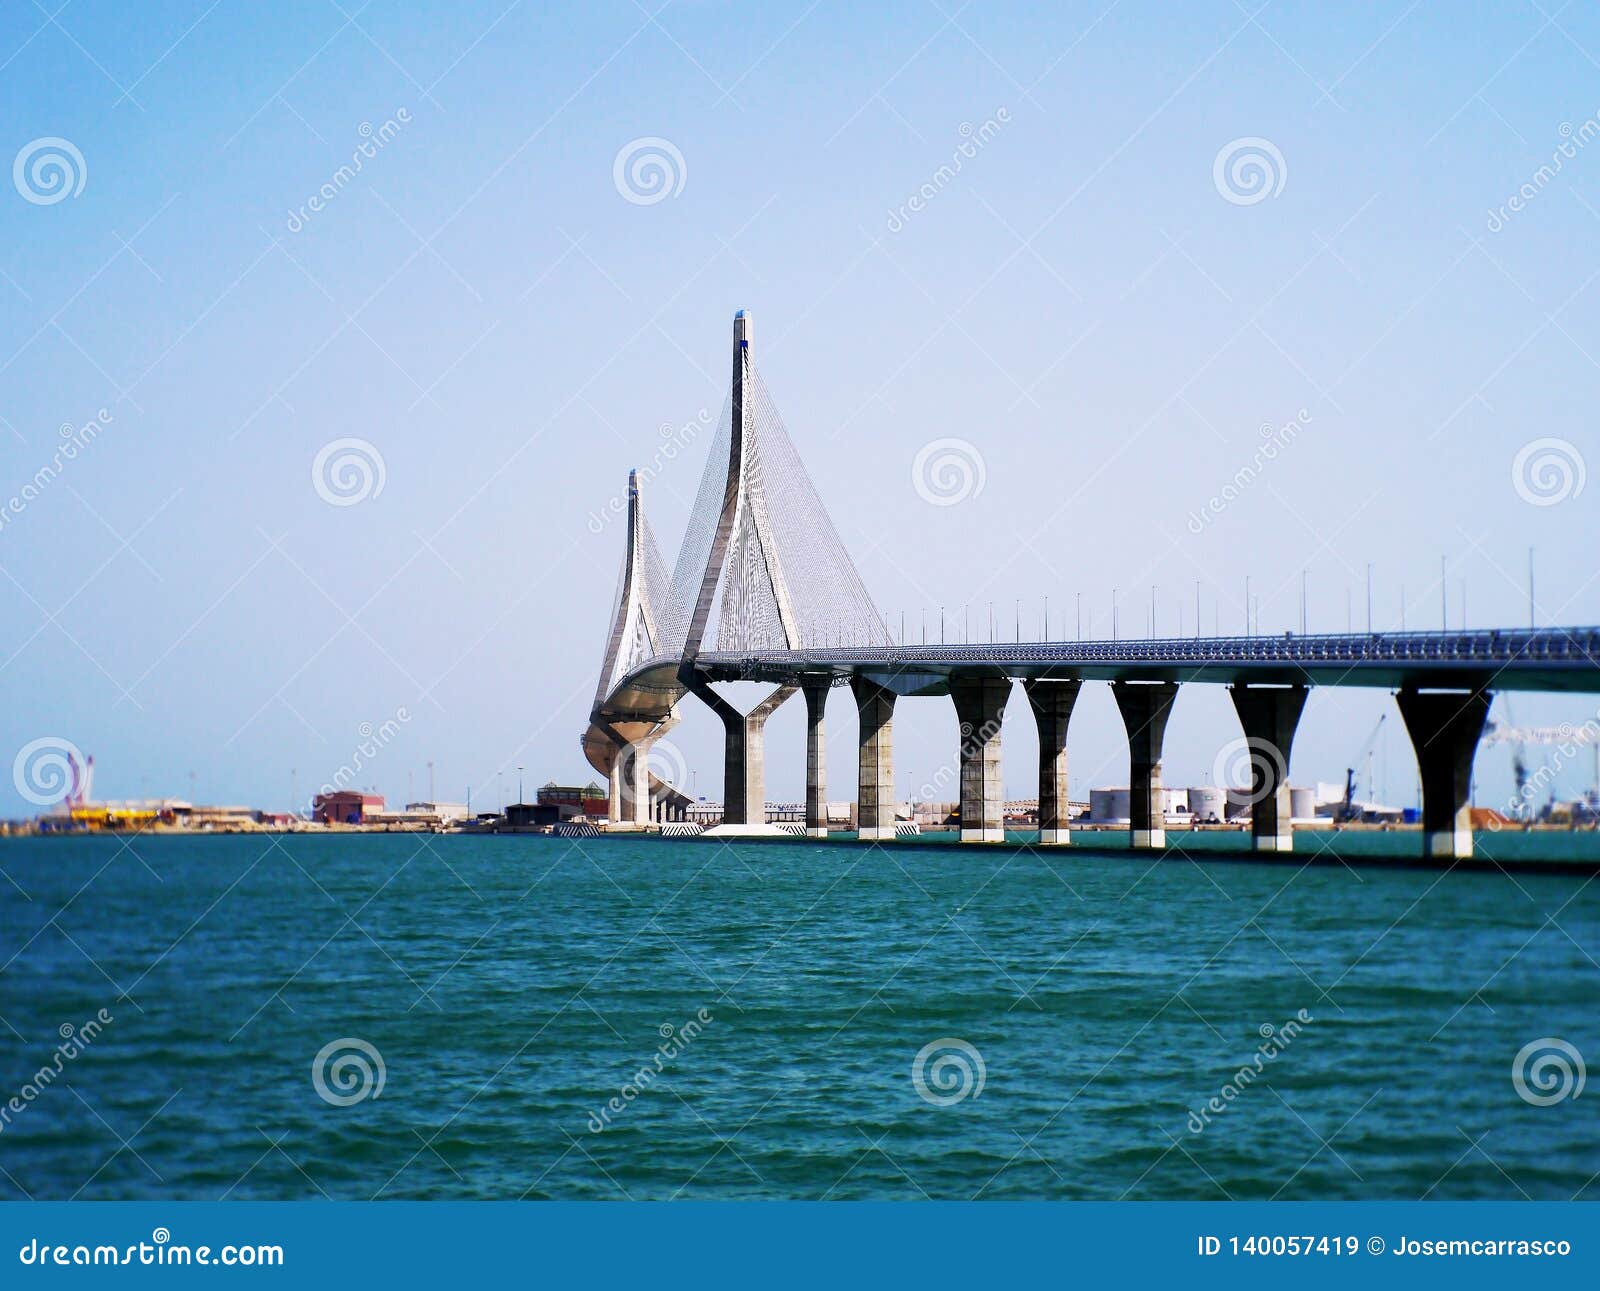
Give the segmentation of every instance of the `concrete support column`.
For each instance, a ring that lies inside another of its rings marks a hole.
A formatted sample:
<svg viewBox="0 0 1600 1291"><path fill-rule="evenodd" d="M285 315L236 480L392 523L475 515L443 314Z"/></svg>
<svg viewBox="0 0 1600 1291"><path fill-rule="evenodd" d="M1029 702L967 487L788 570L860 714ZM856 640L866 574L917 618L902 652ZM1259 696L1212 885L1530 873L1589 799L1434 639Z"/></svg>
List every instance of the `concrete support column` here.
<svg viewBox="0 0 1600 1291"><path fill-rule="evenodd" d="M1469 806L1473 760L1493 697L1486 692L1421 692L1408 687L1397 693L1396 700L1416 752L1422 784L1423 854L1432 859L1470 859L1473 848Z"/></svg>
<svg viewBox="0 0 1600 1291"><path fill-rule="evenodd" d="M1161 772L1161 754L1164 732L1178 688L1176 683L1166 682L1148 683L1114 681L1112 689L1126 728L1130 749L1130 810L1131 842L1134 847L1165 847L1165 808Z"/></svg>
<svg viewBox="0 0 1600 1291"><path fill-rule="evenodd" d="M760 825L765 823L764 765L764 729L767 719L798 688L791 685L780 686L747 714L742 714L712 689L702 676L686 666L679 675L686 688L708 706L724 723L725 739L723 825Z"/></svg>
<svg viewBox="0 0 1600 1291"><path fill-rule="evenodd" d="M825 709L831 685L830 678L807 678L802 684L807 713L806 810L806 834L811 837L825 838L828 834L826 795L826 772Z"/></svg>
<svg viewBox="0 0 1600 1291"><path fill-rule="evenodd" d="M620 824L623 819L623 762L627 751L624 745L618 748L610 768L608 779L608 804L607 815L608 823L614 826Z"/></svg>
<svg viewBox="0 0 1600 1291"><path fill-rule="evenodd" d="M1293 850L1292 817L1288 772L1292 743L1309 692L1305 685L1274 687L1237 683L1229 689L1244 732L1250 775L1250 795L1253 849L1260 851L1285 852Z"/></svg>
<svg viewBox="0 0 1600 1291"><path fill-rule="evenodd" d="M851 683L859 713L858 837L863 840L894 839L895 833L892 721L895 699L894 693L864 678L854 677Z"/></svg>
<svg viewBox="0 0 1600 1291"><path fill-rule="evenodd" d="M654 740L647 738L627 745L620 752L619 760L623 763L622 787L623 791L623 812L625 821L639 829L645 828L650 821L649 751Z"/></svg>
<svg viewBox="0 0 1600 1291"><path fill-rule="evenodd" d="M1044 845L1063 845L1070 842L1068 823L1069 801L1067 748L1067 731L1072 711L1081 688L1080 680L1029 680L1024 682L1024 689L1035 717L1039 739L1039 772L1038 811L1040 843Z"/></svg>
<svg viewBox="0 0 1600 1291"><path fill-rule="evenodd" d="M740 714L724 702L721 712L725 726L724 824L759 825L765 823L764 762L764 727L771 714L796 691L795 686L781 686L747 714Z"/></svg>
<svg viewBox="0 0 1600 1291"><path fill-rule="evenodd" d="M958 715L960 739L960 842L1004 842L1004 798L1002 778L1001 725L1012 682L1007 678L978 678L974 679L951 679L950 693Z"/></svg>

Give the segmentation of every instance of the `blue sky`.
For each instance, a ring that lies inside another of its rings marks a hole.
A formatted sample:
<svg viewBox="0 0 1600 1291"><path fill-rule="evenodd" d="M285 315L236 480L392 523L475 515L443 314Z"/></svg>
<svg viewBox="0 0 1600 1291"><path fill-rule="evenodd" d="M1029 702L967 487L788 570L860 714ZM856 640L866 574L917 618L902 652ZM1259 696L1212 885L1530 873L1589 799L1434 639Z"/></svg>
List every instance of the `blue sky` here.
<svg viewBox="0 0 1600 1291"><path fill-rule="evenodd" d="M1304 569L1312 630L1364 624L1366 563L1373 562L1376 624L1438 625L1442 556L1452 617L1479 626L1527 621L1526 549L1536 547L1541 621L1600 621L1592 486L1517 484L1518 452L1542 439L1573 472L1587 469L1600 347L1600 147L1583 128L1600 112L1600 17L1579 5L1079 5L608 4L113 2L0 10L0 152L29 163L65 139L74 196L24 166L0 195L0 502L20 495L76 428L105 412L100 431L0 526L0 655L5 754L52 735L94 754L103 795L179 794L284 807L350 760L364 724L409 717L364 776L394 800L423 795L431 759L441 796L496 800L496 781L588 778L578 751L621 549L621 527L587 525L673 426L721 406L732 312L754 311L762 371L867 583L892 620L963 603L1036 636L1045 594L1060 625L1081 591L1088 631L1107 634L1114 586L1124 633L1165 632L1192 628L1196 579L1206 627L1242 628L1248 574L1264 632L1298 627ZM1314 694L1294 753L1294 780L1339 779L1391 702L1381 691ZM1180 697L1167 739L1167 782L1202 783L1237 726L1222 690L1192 686ZM1073 726L1074 791L1126 779L1121 728L1104 687L1088 687ZM953 506L931 506L913 485L918 449L941 437L965 440L983 460L983 490ZM904 702L896 723L902 782L924 780L956 747L949 703ZM382 459L382 488L354 505L330 505L312 484L318 453L338 439L366 440ZM674 195L630 202L613 179L618 153L648 137L676 149ZM704 439L657 480L649 501L670 564L703 465ZM771 795L800 794L804 736L798 700L768 727ZM1261 448L1261 429L1299 417L1304 429L1196 534L1187 523ZM1217 182L1218 157L1246 138L1270 143L1271 196ZM714 794L720 729L690 702L674 740ZM1414 799L1414 767L1398 719L1389 720L1377 764L1391 800ZM1031 795L1032 723L1018 700L1006 725L1009 792ZM1584 721L1592 700L1516 698L1519 723ZM851 786L854 713L835 700L835 789ZM1510 792L1503 747L1480 757L1482 802ZM32 810L0 777L0 813ZM937 173L982 132L954 176ZM365 141L360 173L334 180Z"/></svg>

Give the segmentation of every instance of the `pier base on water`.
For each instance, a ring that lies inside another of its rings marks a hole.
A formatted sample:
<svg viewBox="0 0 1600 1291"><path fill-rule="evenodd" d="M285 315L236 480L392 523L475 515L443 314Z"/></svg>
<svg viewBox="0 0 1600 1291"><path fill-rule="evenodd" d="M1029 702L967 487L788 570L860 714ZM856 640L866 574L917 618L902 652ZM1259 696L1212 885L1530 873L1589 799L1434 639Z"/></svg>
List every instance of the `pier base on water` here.
<svg viewBox="0 0 1600 1291"><path fill-rule="evenodd" d="M1023 686L1038 727L1039 745L1039 778L1038 801L1039 840L1042 845L1064 845L1070 842L1068 827L1069 796L1067 750L1067 731L1072 711L1081 688L1081 680L1025 680Z"/></svg>
<svg viewBox="0 0 1600 1291"><path fill-rule="evenodd" d="M1130 749L1130 838L1133 847L1165 847L1165 805L1161 774L1161 752L1165 728L1178 690L1178 683L1113 681L1112 689L1127 732Z"/></svg>
<svg viewBox="0 0 1600 1291"><path fill-rule="evenodd" d="M826 771L825 710L832 678L806 678L801 684L807 711L806 818L806 832L809 837L826 838L828 834L826 795Z"/></svg>
<svg viewBox="0 0 1600 1291"><path fill-rule="evenodd" d="M862 840L892 840L895 836L895 811L892 722L896 696L893 692L857 675L850 683L857 704L859 717L858 773L858 838Z"/></svg>
<svg viewBox="0 0 1600 1291"><path fill-rule="evenodd" d="M1001 753L1001 729L1004 710L1011 688L1010 680L1002 677L951 681L950 692L960 722L960 842L1004 842L1004 800Z"/></svg>
<svg viewBox="0 0 1600 1291"><path fill-rule="evenodd" d="M1470 812L1470 793L1473 761L1493 696L1484 691L1422 691L1406 687L1396 694L1396 701L1412 741L1418 761L1422 788L1423 855L1431 859L1463 859L1471 857L1473 848Z"/></svg>
<svg viewBox="0 0 1600 1291"><path fill-rule="evenodd" d="M1292 814L1288 772L1292 743L1309 692L1304 684L1275 687L1237 683L1229 689L1245 735L1251 780L1250 791L1253 848L1258 851L1291 851L1293 847Z"/></svg>

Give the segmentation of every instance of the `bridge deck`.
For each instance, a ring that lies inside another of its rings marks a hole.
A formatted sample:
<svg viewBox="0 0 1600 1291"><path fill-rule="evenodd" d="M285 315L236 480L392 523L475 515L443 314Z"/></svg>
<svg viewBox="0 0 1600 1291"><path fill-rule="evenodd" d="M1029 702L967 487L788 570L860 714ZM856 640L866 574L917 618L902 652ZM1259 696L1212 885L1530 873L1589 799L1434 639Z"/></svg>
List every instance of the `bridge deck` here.
<svg viewBox="0 0 1600 1291"><path fill-rule="evenodd" d="M755 653L705 652L697 664L710 680L793 681L804 675L828 674L841 682L854 675L868 676L904 694L945 694L952 676L1056 677L1113 680L1286 683L1384 688L1420 687L1562 692L1600 692L1600 627L1562 629L1300 635L951 645L849 646ZM663 655L636 667L611 696L611 712L660 712L683 692L676 678L677 660Z"/></svg>

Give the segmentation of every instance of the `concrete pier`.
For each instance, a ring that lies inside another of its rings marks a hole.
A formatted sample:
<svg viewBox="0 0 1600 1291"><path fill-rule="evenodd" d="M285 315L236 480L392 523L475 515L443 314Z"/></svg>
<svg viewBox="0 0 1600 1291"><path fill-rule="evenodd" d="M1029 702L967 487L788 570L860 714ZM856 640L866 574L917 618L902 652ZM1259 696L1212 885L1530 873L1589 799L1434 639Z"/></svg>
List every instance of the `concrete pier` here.
<svg viewBox="0 0 1600 1291"><path fill-rule="evenodd" d="M1473 846L1470 813L1470 793L1473 761L1493 697L1486 691L1422 691L1406 687L1396 694L1396 701L1416 752L1422 785L1423 853L1429 859L1466 859L1472 856Z"/></svg>
<svg viewBox="0 0 1600 1291"><path fill-rule="evenodd" d="M1119 680L1112 683L1112 690L1125 725L1130 747L1130 814L1131 842L1134 847L1165 847L1165 808L1161 772L1161 752L1165 728L1178 690L1177 682L1140 683Z"/></svg>
<svg viewBox="0 0 1600 1291"><path fill-rule="evenodd" d="M893 839L895 835L895 807L892 724L896 696L893 692L857 675L851 682L859 713L858 780L858 838L865 840Z"/></svg>
<svg viewBox="0 0 1600 1291"><path fill-rule="evenodd" d="M1081 680L1026 680L1023 685L1038 728L1039 744L1038 814L1040 843L1044 845L1064 845L1070 842L1068 823L1069 786L1068 782L1067 734L1071 714L1081 688Z"/></svg>
<svg viewBox="0 0 1600 1291"><path fill-rule="evenodd" d="M794 685L781 685L747 713L741 713L698 676L688 675L686 688L705 703L723 721L725 737L723 826L765 826L764 752L764 727L771 714L799 689Z"/></svg>
<svg viewBox="0 0 1600 1291"><path fill-rule="evenodd" d="M1229 689L1247 742L1251 777L1252 847L1258 851L1285 852L1293 849L1292 814L1287 773L1296 729L1309 692L1305 685L1273 686L1234 684Z"/></svg>
<svg viewBox="0 0 1600 1291"><path fill-rule="evenodd" d="M622 764L623 820L641 830L651 823L651 796L648 763L651 740L632 742L620 751L619 760Z"/></svg>
<svg viewBox="0 0 1600 1291"><path fill-rule="evenodd" d="M785 685L778 688L746 714L740 715L729 706L725 717L725 769L724 824L765 825L764 752L764 727L771 714L796 691L797 686Z"/></svg>
<svg viewBox="0 0 1600 1291"><path fill-rule="evenodd" d="M609 824L614 827L623 823L623 761L626 750L624 746L617 749L608 774L608 802L607 819Z"/></svg>
<svg viewBox="0 0 1600 1291"><path fill-rule="evenodd" d="M1011 690L1011 680L1001 677L951 681L950 690L960 725L960 841L965 842L1004 842L1004 795L1002 779L1001 730L1005 706Z"/></svg>
<svg viewBox="0 0 1600 1291"><path fill-rule="evenodd" d="M826 793L826 763L825 710L832 678L806 678L801 684L807 711L806 812L806 832L809 837L827 838L828 832Z"/></svg>

